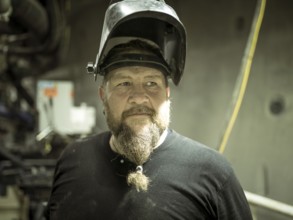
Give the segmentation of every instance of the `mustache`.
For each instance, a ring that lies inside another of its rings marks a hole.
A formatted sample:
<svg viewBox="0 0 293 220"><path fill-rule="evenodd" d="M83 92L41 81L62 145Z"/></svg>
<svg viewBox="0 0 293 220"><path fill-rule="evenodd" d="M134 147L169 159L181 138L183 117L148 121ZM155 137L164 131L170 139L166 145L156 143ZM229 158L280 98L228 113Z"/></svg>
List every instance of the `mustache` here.
<svg viewBox="0 0 293 220"><path fill-rule="evenodd" d="M129 116L139 114L146 114L151 116L152 117L156 114L155 110L146 106L140 105L136 106L135 106L127 110L122 113L122 119L124 119Z"/></svg>

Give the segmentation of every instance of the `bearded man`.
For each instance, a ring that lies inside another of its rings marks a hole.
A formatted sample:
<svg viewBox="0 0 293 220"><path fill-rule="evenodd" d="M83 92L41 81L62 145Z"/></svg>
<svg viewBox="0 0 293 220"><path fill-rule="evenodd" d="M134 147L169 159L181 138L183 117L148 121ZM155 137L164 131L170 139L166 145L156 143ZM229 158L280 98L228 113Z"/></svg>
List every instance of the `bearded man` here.
<svg viewBox="0 0 293 220"><path fill-rule="evenodd" d="M51 196L48 205L48 219L55 220L94 220L98 219L113 220L174 220L178 219L193 220L251 220L252 216L242 188L239 183L230 165L218 152L195 141L181 135L169 128L170 116L170 95L169 78L177 85L181 79L184 61L182 42L178 39L179 44L170 43L160 46L161 41L155 42L157 36L151 40L137 36L141 33L141 29L134 35L135 30L129 32L137 37L124 42L120 37L118 43L114 43L119 33L126 33L120 25L118 29L115 22L104 22L116 27L117 31L104 30L111 37L105 40L96 64L92 68L104 77L99 92L104 108L105 117L110 131L77 141L66 148L57 163ZM139 13L134 11L147 5L140 1L124 0L118 13L107 13L116 19L122 12L129 13L132 6L136 18ZM184 35L180 31L172 37L167 36L175 33L168 23L163 34L165 41ZM160 1L150 0L152 6L147 10L148 16L154 5L158 8L166 5ZM148 20L142 19L147 24L155 19ZM109 9L114 10L119 2ZM125 29L133 26L124 24ZM126 24L131 20L127 15ZM160 11L160 19L165 18ZM153 26L161 22L157 20ZM180 27L173 24L176 29ZM168 21L173 21L169 16ZM170 44L172 49L167 49ZM140 13L146 13L144 9ZM118 24L124 23L119 20Z"/></svg>
<svg viewBox="0 0 293 220"><path fill-rule="evenodd" d="M100 97L104 104L104 111L110 131L77 142L68 147L58 162L55 177L50 203L50 219L134 219L230 219L251 219L249 208L242 189L235 176L232 169L223 157L213 150L183 136L168 128L170 115L170 89L168 85L166 66L160 55L156 53L156 49L141 40L137 40L114 47L105 62L105 75L104 80L99 90ZM141 62L139 57L147 55L148 59ZM128 57L137 57L129 61Z"/></svg>
<svg viewBox="0 0 293 220"><path fill-rule="evenodd" d="M142 41L137 40L114 47L107 57L105 71L107 71L102 87L100 89L100 97L104 104L105 108L107 123L112 133L110 144L112 150L124 156L137 166L135 172L130 172L126 181L130 184L134 184L137 190L146 190L149 182L148 178L143 173L143 165L149 158L152 152L163 140L159 141L165 137L167 132L166 130L169 124L170 108L170 102L169 100L170 90L168 86L167 73L166 74L167 67L163 67L161 63L154 62L154 60L160 58L163 64L163 59L157 51ZM132 60L130 64L125 64L129 61L117 62L119 57L128 56L135 56L139 57L143 55L149 55L148 59L142 65ZM125 65L129 66L121 67Z"/></svg>

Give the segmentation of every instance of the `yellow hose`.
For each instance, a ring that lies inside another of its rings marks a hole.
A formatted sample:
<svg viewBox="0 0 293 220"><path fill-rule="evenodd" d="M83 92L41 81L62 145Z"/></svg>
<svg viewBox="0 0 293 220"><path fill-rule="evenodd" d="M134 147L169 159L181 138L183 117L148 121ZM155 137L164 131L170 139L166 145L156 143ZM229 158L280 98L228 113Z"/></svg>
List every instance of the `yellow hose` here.
<svg viewBox="0 0 293 220"><path fill-rule="evenodd" d="M260 4L259 10L256 10L255 18L253 24L252 32L250 33L250 37L247 44L248 53L246 53L243 62L243 67L241 70L240 75L242 78L239 88L235 90L237 92L236 99L233 106L233 110L228 122L227 126L221 140L219 148L219 153L223 153L225 149L233 128L239 112L247 86L248 81L250 74L251 66L255 51L259 34L260 29L262 22L265 10L266 0L259 0L258 5Z"/></svg>

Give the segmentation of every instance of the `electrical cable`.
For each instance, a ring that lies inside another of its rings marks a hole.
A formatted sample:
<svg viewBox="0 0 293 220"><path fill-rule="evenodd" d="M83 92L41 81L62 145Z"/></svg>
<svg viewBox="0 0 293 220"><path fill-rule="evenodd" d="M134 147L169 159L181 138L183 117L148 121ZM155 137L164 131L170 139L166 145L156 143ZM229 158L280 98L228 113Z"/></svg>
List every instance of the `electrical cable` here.
<svg viewBox="0 0 293 220"><path fill-rule="evenodd" d="M260 30L263 19L264 14L266 5L266 0L258 0L254 16L252 28L249 37L246 47L245 53L242 62L242 67L239 74L236 86L235 86L233 98L232 113L227 124L227 126L221 139L218 149L220 153L224 153L229 138L231 134L233 128L239 112L247 86L248 81L250 74L251 67Z"/></svg>

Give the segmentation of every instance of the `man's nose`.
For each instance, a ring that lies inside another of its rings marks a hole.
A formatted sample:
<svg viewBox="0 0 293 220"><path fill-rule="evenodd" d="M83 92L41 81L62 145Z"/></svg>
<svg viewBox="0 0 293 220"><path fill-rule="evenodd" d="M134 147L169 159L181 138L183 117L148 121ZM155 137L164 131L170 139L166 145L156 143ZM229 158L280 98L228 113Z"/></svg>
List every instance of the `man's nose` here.
<svg viewBox="0 0 293 220"><path fill-rule="evenodd" d="M133 87L130 94L129 99L130 102L136 104L142 104L148 102L149 99L146 91L143 87L142 85L133 85Z"/></svg>

